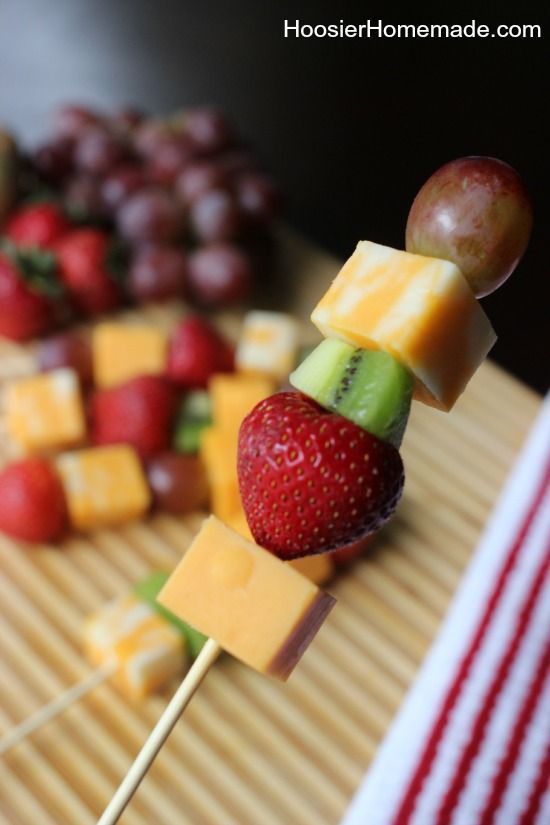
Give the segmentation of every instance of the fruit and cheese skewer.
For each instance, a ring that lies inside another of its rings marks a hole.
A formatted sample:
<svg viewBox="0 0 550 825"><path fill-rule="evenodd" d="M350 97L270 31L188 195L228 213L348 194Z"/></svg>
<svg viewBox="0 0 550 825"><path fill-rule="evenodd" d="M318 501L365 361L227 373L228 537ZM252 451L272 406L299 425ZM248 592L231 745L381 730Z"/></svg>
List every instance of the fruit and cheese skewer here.
<svg viewBox="0 0 550 825"><path fill-rule="evenodd" d="M287 678L333 605L320 593L310 593L281 560L333 549L371 532L389 518L401 494L404 478L397 447L404 431L412 390L419 400L449 411L494 342L494 332L474 296L492 291L512 271L527 243L531 221L530 202L516 173L498 160L472 158L459 161L437 172L419 193L409 217L407 253L365 242L360 244L311 315L323 335L351 346L324 343L294 375L294 382L328 407L297 393L280 393L263 401L246 417L240 429L238 462L242 500L251 532L261 546L248 542L211 515L159 595L158 602L210 636L196 679L182 684L100 820L100 825L115 824L221 646L260 671ZM447 210L446 193L451 190L453 211ZM370 355L369 350L381 351L386 357ZM330 410L341 408L346 418ZM202 594L195 589L200 580Z"/></svg>
<svg viewBox="0 0 550 825"><path fill-rule="evenodd" d="M112 600L84 620L82 630L82 647L87 659L95 669L85 678L6 733L0 740L0 755L5 753L31 734L62 713L104 681L111 680L130 701L139 701L162 689L176 677L183 674L198 656L206 640L205 636L180 619L156 601L159 592L167 582L170 574L164 571L156 571L135 585L131 591ZM341 558L329 559L327 554L299 559L289 563L314 583L322 585L332 578L338 565L343 566L363 552L364 547L351 547Z"/></svg>

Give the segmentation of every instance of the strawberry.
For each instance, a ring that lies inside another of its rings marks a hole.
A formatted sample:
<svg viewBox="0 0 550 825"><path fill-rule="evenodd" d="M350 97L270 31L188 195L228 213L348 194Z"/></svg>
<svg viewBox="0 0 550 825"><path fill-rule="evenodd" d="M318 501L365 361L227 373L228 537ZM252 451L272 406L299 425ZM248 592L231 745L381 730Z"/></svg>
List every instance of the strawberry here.
<svg viewBox="0 0 550 825"><path fill-rule="evenodd" d="M374 532L391 516L400 498L404 481L403 465L397 449L336 414L328 412L307 397L295 392L282 392L260 402L243 421L239 434L238 469L241 497L248 522L256 542L284 559L333 550L350 544Z"/></svg>
<svg viewBox="0 0 550 825"><path fill-rule="evenodd" d="M109 260L113 248L109 236L103 231L96 229L78 229L67 234L56 246L58 258L59 275L71 296L76 307L82 314L89 316L113 310L120 302L120 294L114 279L114 275L109 268Z"/></svg>
<svg viewBox="0 0 550 825"><path fill-rule="evenodd" d="M0 474L0 530L15 538L31 542L43 542L54 541L60 538L66 529L68 519L64 493L60 480L51 465L41 458L30 458L8 465Z"/></svg>
<svg viewBox="0 0 550 825"><path fill-rule="evenodd" d="M167 373L169 378L179 385L189 389L206 388L209 379L213 374L221 372L230 372L234 370L234 352L232 347L217 331L212 325L198 316L190 316L180 323L174 331L169 348Z"/></svg>
<svg viewBox="0 0 550 825"><path fill-rule="evenodd" d="M169 448L171 437L171 423L175 411L176 395L172 386L163 377L146 375L131 380L114 388L95 392L91 401L91 439L94 444L99 445L118 443L130 443L144 459Z"/></svg>
<svg viewBox="0 0 550 825"><path fill-rule="evenodd" d="M19 264L17 258L13 260L4 254L0 253L0 335L16 341L24 341L43 333L51 326L54 314L54 306L48 294L46 283L40 280L38 271L35 278Z"/></svg>
<svg viewBox="0 0 550 825"><path fill-rule="evenodd" d="M8 222L5 233L11 241L19 247L29 247L45 249L50 249L66 234L70 231L71 225L58 206L50 202L40 202L18 209L12 216Z"/></svg>

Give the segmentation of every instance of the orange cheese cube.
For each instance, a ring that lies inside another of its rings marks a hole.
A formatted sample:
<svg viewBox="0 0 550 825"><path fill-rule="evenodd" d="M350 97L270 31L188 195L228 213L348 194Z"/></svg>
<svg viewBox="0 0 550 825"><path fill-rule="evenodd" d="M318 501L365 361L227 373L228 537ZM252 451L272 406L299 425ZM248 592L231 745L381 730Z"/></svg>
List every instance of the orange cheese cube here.
<svg viewBox="0 0 550 825"><path fill-rule="evenodd" d="M241 503L236 466L237 460L237 439L235 435L222 432L216 427L208 427L201 434L200 454L206 470L210 489L211 503L211 509L213 513L223 520L230 519L232 515L241 510Z"/></svg>
<svg viewBox="0 0 550 825"><path fill-rule="evenodd" d="M494 344L496 337L488 319L460 271L454 264L443 260L407 253L365 241L359 244L313 312L311 320L325 336L339 338L356 347L385 350L410 370L416 380L415 396L428 404L447 411L452 407L476 369Z"/></svg>
<svg viewBox="0 0 550 825"><path fill-rule="evenodd" d="M324 592L290 566L259 546L245 539L212 515L203 524L198 534L158 596L158 602L197 629L216 640L224 649L256 670L284 680L289 676L335 603L334 598Z"/></svg>
<svg viewBox="0 0 550 825"><path fill-rule="evenodd" d="M97 325L93 331L92 344L93 368L95 384L101 388L111 387L145 374L162 374L166 371L168 338L166 332L156 326L151 326L106 322Z"/></svg>
<svg viewBox="0 0 550 825"><path fill-rule="evenodd" d="M273 381L265 376L259 376L235 374L216 374L209 380L209 389L212 406L212 416L215 427L220 431L237 439L239 429L243 419L259 402L273 393L275 389Z"/></svg>
<svg viewBox="0 0 550 825"><path fill-rule="evenodd" d="M61 455L55 460L66 494L70 519L76 529L89 529L107 525L119 524L141 517L147 510L150 504L151 494L140 461L134 449L127 445L115 445L86 449Z"/></svg>
<svg viewBox="0 0 550 825"><path fill-rule="evenodd" d="M67 368L61 368L42 374L23 378L8 384L6 396L6 418L8 430L11 436L25 451L32 452L70 446L83 440L86 433L86 426L79 380L75 371Z"/></svg>
<svg viewBox="0 0 550 825"><path fill-rule="evenodd" d="M334 564L329 553L322 553L313 555L301 557L288 562L287 563L304 576L316 584L320 585L329 581L333 576L335 571Z"/></svg>
<svg viewBox="0 0 550 825"><path fill-rule="evenodd" d="M85 621L83 635L85 653L92 664L98 667L111 664L115 667L113 679L118 686L130 699L141 699L161 688L170 680L183 672L187 663L185 639L175 627L162 618L151 606L139 600L132 593L114 600Z"/></svg>
<svg viewBox="0 0 550 825"><path fill-rule="evenodd" d="M290 565L304 576L316 584L323 584L330 580L334 574L335 569L333 561L329 553L324 553L299 558L285 563ZM232 514L226 520L227 525L237 532L243 537L253 541L253 537L247 522L245 514L241 507L241 509Z"/></svg>
<svg viewBox="0 0 550 825"><path fill-rule="evenodd" d="M287 314L281 313L255 310L248 313L245 317L241 334L236 353L236 362L238 369L244 372L258 373L267 375L278 381L284 380L295 365L298 346L298 326L296 320Z"/></svg>

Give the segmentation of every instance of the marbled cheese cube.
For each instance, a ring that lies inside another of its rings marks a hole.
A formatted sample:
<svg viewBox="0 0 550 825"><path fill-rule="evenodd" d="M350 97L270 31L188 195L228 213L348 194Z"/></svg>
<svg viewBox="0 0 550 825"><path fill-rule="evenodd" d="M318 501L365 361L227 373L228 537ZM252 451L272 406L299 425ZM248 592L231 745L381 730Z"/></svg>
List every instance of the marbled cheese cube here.
<svg viewBox="0 0 550 825"><path fill-rule="evenodd" d="M400 251L366 241L359 244L313 312L311 320L325 336L339 338L356 347L386 351L408 368L416 379L415 396L426 403L444 410L450 410L473 374L494 344L496 337L488 319L459 269L450 262Z"/></svg>
<svg viewBox="0 0 550 825"><path fill-rule="evenodd" d="M267 375L278 381L284 380L295 365L298 346L298 326L296 320L290 316L282 313L255 310L248 313L245 317L241 334L236 353L236 364L239 370L246 372L258 373Z"/></svg>
<svg viewBox="0 0 550 825"><path fill-rule="evenodd" d="M27 452L41 451L71 446L85 439L86 425L79 381L75 371L68 368L61 368L42 374L23 378L8 384L6 396L6 417L8 430L12 438Z"/></svg>
<svg viewBox="0 0 550 825"><path fill-rule="evenodd" d="M174 677L183 673L187 663L185 639L177 629L163 618L149 605L132 594L128 594L112 601L85 621L83 635L85 652L92 665L102 666L111 664L115 665L114 680L121 690L131 699L141 699L161 688Z"/></svg>
<svg viewBox="0 0 550 825"><path fill-rule="evenodd" d="M128 445L112 445L114 446L96 447L60 455L55 461L65 490L70 518L74 527L78 529L91 529L102 526L120 524L143 516L150 505L151 495L140 461L134 449Z"/></svg>
<svg viewBox="0 0 550 825"><path fill-rule="evenodd" d="M155 326L136 325L110 322L97 324L93 332L92 343L93 369L95 384L100 388L112 387L142 375L162 374L166 371L168 338L166 332Z"/></svg>
<svg viewBox="0 0 550 825"><path fill-rule="evenodd" d="M334 598L320 590L310 581L290 566L259 546L247 540L218 520L214 515L206 521L157 598L159 603L204 634L216 640L224 649L256 670L286 680L316 634L335 602Z"/></svg>

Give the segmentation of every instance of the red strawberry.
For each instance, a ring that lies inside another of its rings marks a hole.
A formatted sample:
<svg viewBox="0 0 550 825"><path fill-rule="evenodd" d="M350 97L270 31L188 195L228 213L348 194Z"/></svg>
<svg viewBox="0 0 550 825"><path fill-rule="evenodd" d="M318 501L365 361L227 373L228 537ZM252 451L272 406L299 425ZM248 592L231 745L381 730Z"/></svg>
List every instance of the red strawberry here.
<svg viewBox="0 0 550 825"><path fill-rule="evenodd" d="M168 448L171 440L171 422L175 411L176 395L173 388L164 378L157 376L141 376L114 388L96 392L91 401L91 439L94 444L99 445L118 443L128 443L134 446L144 459Z"/></svg>
<svg viewBox="0 0 550 825"><path fill-rule="evenodd" d="M120 302L120 294L108 266L111 240L105 232L95 229L78 229L68 234L57 244L58 264L60 277L66 286L78 310L85 315L93 315L113 310Z"/></svg>
<svg viewBox="0 0 550 825"><path fill-rule="evenodd" d="M336 414L327 412L310 399L296 392L282 392L260 402L244 420L239 433L238 469L241 497L249 525L256 541L283 559L332 550L345 546L377 530L393 513L400 497L404 481L403 465L397 449Z"/></svg>
<svg viewBox="0 0 550 825"><path fill-rule="evenodd" d="M183 387L190 389L206 387L209 379L213 374L221 372L231 372L234 368L234 352L232 347L217 331L213 326L198 316L191 316L180 323L173 334L169 349L167 370L169 378Z"/></svg>
<svg viewBox="0 0 550 825"><path fill-rule="evenodd" d="M5 233L18 247L35 247L45 249L50 249L71 229L71 225L65 217L59 207L52 203L42 202L23 207L14 213L8 222Z"/></svg>
<svg viewBox="0 0 550 825"><path fill-rule="evenodd" d="M24 341L43 333L51 326L53 315L53 305L46 293L33 285L32 280L27 278L21 268L6 256L0 253L0 335L16 341Z"/></svg>
<svg viewBox="0 0 550 825"><path fill-rule="evenodd" d="M0 530L15 538L32 542L44 542L57 540L61 537L67 526L67 512L64 492L60 481L54 470L48 462L39 458L30 458L8 465L0 474Z"/></svg>

